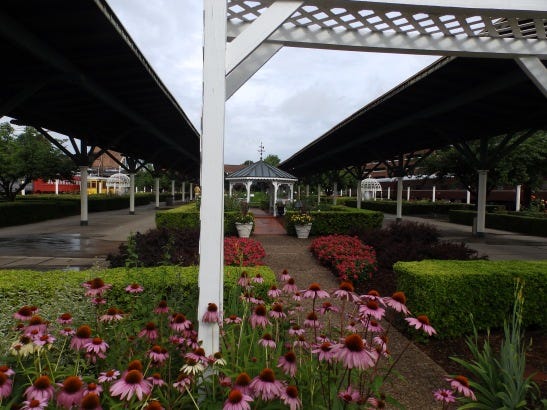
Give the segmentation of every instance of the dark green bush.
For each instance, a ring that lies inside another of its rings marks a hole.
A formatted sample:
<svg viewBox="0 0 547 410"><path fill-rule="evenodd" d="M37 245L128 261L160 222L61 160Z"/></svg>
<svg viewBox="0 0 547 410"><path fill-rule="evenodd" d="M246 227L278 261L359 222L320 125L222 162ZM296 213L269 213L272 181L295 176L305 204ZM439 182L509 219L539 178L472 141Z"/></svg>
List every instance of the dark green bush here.
<svg viewBox="0 0 547 410"><path fill-rule="evenodd" d="M438 214L446 214L451 210L455 209L462 210L472 209L473 205L458 203L445 202L439 201L435 202L423 201L402 201L402 211L403 215ZM361 209L366 209L378 211L391 214L396 214L397 203L393 200L379 200L375 201L362 201L361 205ZM345 200L346 206L357 208L357 202L354 198L353 200Z"/></svg>
<svg viewBox="0 0 547 410"><path fill-rule="evenodd" d="M524 325L547 328L547 300L545 296L547 284L547 261L452 261L424 260L420 262L399 262L394 265L399 289L405 292L409 301L408 306L414 315L426 314L441 338L457 337L472 332L471 315L478 330L484 330L488 328L502 328L504 319L509 316L513 302L514 280L518 277L525 283L524 294L525 304Z"/></svg>
<svg viewBox="0 0 547 410"><path fill-rule="evenodd" d="M542 236L547 236L547 218L541 217L524 216L516 215L513 213L486 213L485 220L485 224L487 228L503 230L513 232L517 232L531 235ZM476 211L449 211L449 222L466 225L471 226L476 215Z"/></svg>

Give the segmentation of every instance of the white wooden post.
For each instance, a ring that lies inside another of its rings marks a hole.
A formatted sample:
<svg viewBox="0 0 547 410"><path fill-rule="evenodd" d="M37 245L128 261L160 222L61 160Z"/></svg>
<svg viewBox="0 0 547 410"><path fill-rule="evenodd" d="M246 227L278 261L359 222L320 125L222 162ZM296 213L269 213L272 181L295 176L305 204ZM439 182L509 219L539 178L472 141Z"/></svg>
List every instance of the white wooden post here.
<svg viewBox="0 0 547 410"><path fill-rule="evenodd" d="M337 182L334 182L333 193L333 204L336 205L337 201L337 191L338 187L337 186Z"/></svg>
<svg viewBox="0 0 547 410"><path fill-rule="evenodd" d="M387 189L387 199L391 199L391 193L390 186L388 186Z"/></svg>
<svg viewBox="0 0 547 410"><path fill-rule="evenodd" d="M434 185L432 189L432 202L436 202L436 186Z"/></svg>
<svg viewBox="0 0 547 410"><path fill-rule="evenodd" d="M155 197L155 208L158 209L159 209L160 205L159 196L159 181L160 183L159 177L155 177L154 181L155 187L154 185Z"/></svg>
<svg viewBox="0 0 547 410"><path fill-rule="evenodd" d="M485 232L485 225L486 203L487 179L488 170L478 170L478 176L479 178L478 182L477 205L477 219L476 234L480 237L484 236Z"/></svg>
<svg viewBox="0 0 547 410"><path fill-rule="evenodd" d="M290 202L292 203L294 200L294 184L290 183L292 184L289 184L290 194Z"/></svg>
<svg viewBox="0 0 547 410"><path fill-rule="evenodd" d="M407 188L407 201L410 201L410 193L411 189L409 185Z"/></svg>
<svg viewBox="0 0 547 410"><path fill-rule="evenodd" d="M55 195L59 195L59 179L56 179L55 182Z"/></svg>
<svg viewBox="0 0 547 410"><path fill-rule="evenodd" d="M193 183L190 183L189 190L189 198L191 202L193 199L194 191L193 187Z"/></svg>
<svg viewBox="0 0 547 410"><path fill-rule="evenodd" d="M277 200L278 184L277 182L273 182L274 191L273 200L273 215L276 216L277 216Z"/></svg>
<svg viewBox="0 0 547 410"><path fill-rule="evenodd" d="M185 202L186 192L185 193L186 189L186 183L184 180L182 183L182 200L183 204Z"/></svg>
<svg viewBox="0 0 547 410"><path fill-rule="evenodd" d="M349 191L349 197L353 196L352 195L352 191L350 186Z"/></svg>
<svg viewBox="0 0 547 410"><path fill-rule="evenodd" d="M401 176L397 178L397 199L396 220L401 222L402 218L402 207L403 187L403 177Z"/></svg>
<svg viewBox="0 0 547 410"><path fill-rule="evenodd" d="M199 323L198 336L207 355L220 351L218 324L205 323L201 320L207 309L209 303L215 303L221 313L223 308L223 278L224 274L223 253L224 180L224 131L225 125L226 67L226 31L227 1L204 0L204 38L203 55L204 59L203 82L202 132L201 143L201 185L200 226L201 232L199 250L200 248L198 319Z"/></svg>
<svg viewBox="0 0 547 410"><path fill-rule="evenodd" d="M102 181L98 178L97 178L98 194L101 194L102 192L102 183L101 183Z"/></svg>
<svg viewBox="0 0 547 410"><path fill-rule="evenodd" d="M88 202L87 179L87 165L79 167L80 171L80 195L81 213L80 226L88 226Z"/></svg>
<svg viewBox="0 0 547 410"><path fill-rule="evenodd" d="M471 193L468 189L466 192L466 204L470 204L471 202Z"/></svg>
<svg viewBox="0 0 547 410"><path fill-rule="evenodd" d="M516 192L515 205L515 209L518 213L520 211L521 207L521 186L520 184L516 186Z"/></svg>
<svg viewBox="0 0 547 410"><path fill-rule="evenodd" d="M247 204L251 203L250 202L250 197L252 181L248 181L245 183L247 195Z"/></svg>
<svg viewBox="0 0 547 410"><path fill-rule="evenodd" d="M133 172L129 174L130 180L130 190L129 188L130 196L130 205L129 214L134 216L135 212L135 172L134 174Z"/></svg>
<svg viewBox="0 0 547 410"><path fill-rule="evenodd" d="M229 197L232 197L233 191L233 183L231 182L229 182Z"/></svg>

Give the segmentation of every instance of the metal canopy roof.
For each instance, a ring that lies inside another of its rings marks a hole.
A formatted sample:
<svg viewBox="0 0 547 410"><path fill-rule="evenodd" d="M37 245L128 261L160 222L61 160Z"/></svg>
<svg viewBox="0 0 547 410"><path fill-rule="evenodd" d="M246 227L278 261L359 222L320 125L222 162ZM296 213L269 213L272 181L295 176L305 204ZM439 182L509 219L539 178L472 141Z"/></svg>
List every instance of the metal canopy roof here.
<svg viewBox="0 0 547 410"><path fill-rule="evenodd" d="M225 179L228 181L241 181L245 180L262 181L297 181L298 179L294 176L261 160L229 175Z"/></svg>
<svg viewBox="0 0 547 410"><path fill-rule="evenodd" d="M4 81L0 90L0 114L15 118L19 123L41 127L80 139L85 139L88 144L118 151L126 155L158 164L162 168L174 169L193 176L199 174L199 135L181 108L147 62L104 0L54 0L50 1L32 0L3 0L0 5L0 53L7 58L0 67L0 74Z"/></svg>
<svg viewBox="0 0 547 410"><path fill-rule="evenodd" d="M315 173L330 169L339 169L352 165L360 165L373 160L389 159L399 153L431 148L438 148L459 141L499 135L531 128L545 129L547 125L547 99L513 60L446 57L438 60L430 66L352 115L320 137L280 164L281 168L301 176Z"/></svg>

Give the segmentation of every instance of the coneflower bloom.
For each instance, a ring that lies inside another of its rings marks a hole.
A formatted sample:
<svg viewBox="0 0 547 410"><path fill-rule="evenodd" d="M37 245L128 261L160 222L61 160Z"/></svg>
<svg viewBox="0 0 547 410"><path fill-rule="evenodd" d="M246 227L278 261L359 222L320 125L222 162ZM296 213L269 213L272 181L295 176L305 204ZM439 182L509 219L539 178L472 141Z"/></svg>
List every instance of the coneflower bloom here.
<svg viewBox="0 0 547 410"><path fill-rule="evenodd" d="M60 329L60 334L66 337L75 335L75 331L74 329L69 327L66 327L61 330Z"/></svg>
<svg viewBox="0 0 547 410"><path fill-rule="evenodd" d="M156 308L154 309L154 313L161 314L166 314L169 312L169 308L166 300L161 300L158 304Z"/></svg>
<svg viewBox="0 0 547 410"><path fill-rule="evenodd" d="M203 323L218 323L220 320L218 309L218 306L214 303L208 303L208 305L207 309L202 318Z"/></svg>
<svg viewBox="0 0 547 410"><path fill-rule="evenodd" d="M284 373L293 377L295 376L297 370L296 361L297 363L297 358L295 354L291 349L283 355L279 357L277 367L282 369Z"/></svg>
<svg viewBox="0 0 547 410"><path fill-rule="evenodd" d="M152 341L156 340L159 336L158 330L156 324L153 322L150 322L146 323L145 328L141 330L138 334L138 337L145 338L146 338L150 341Z"/></svg>
<svg viewBox="0 0 547 410"><path fill-rule="evenodd" d="M107 284L100 278L95 278L82 284L87 290L86 292L86 296L94 297L101 296L105 292L113 286L111 284Z"/></svg>
<svg viewBox="0 0 547 410"><path fill-rule="evenodd" d="M285 283L282 289L284 292L293 294L294 293L298 292L298 288L295 283L295 281L293 278L289 277L289 278Z"/></svg>
<svg viewBox="0 0 547 410"><path fill-rule="evenodd" d="M24 357L34 353L40 349L40 347L32 343L32 339L28 336L24 335L21 335L18 340L12 343L10 347L10 352L12 355Z"/></svg>
<svg viewBox="0 0 547 410"><path fill-rule="evenodd" d="M148 353L148 357L156 364L161 364L165 362L168 358L169 356L168 350L158 345L154 345L150 350Z"/></svg>
<svg viewBox="0 0 547 410"><path fill-rule="evenodd" d="M279 298L281 295L282 294L280 289L278 289L276 285L271 285L271 286L267 293L268 296L273 299Z"/></svg>
<svg viewBox="0 0 547 410"><path fill-rule="evenodd" d="M433 392L434 398L437 401L444 403L452 403L456 401L456 399L454 395L452 390L446 389L438 389Z"/></svg>
<svg viewBox="0 0 547 410"><path fill-rule="evenodd" d="M55 342L56 338L52 335L47 333L43 334L39 334L33 341L37 346L42 346L51 345Z"/></svg>
<svg viewBox="0 0 547 410"><path fill-rule="evenodd" d="M195 375L201 373L205 370L205 365L202 363L198 361L193 359L187 358L186 363L182 366L180 370L186 374L189 375Z"/></svg>
<svg viewBox="0 0 547 410"><path fill-rule="evenodd" d="M324 315L329 312L339 312L339 309L335 306L333 305L329 302L324 302L321 307L315 309L322 315Z"/></svg>
<svg viewBox="0 0 547 410"><path fill-rule="evenodd" d="M244 272L241 272L240 277L238 280L237 284L242 287L246 287L249 286L250 282L250 280L246 271L242 271Z"/></svg>
<svg viewBox="0 0 547 410"><path fill-rule="evenodd" d="M350 385L349 387L344 390L339 392L338 396L343 402L348 403L357 403L360 399L361 397L359 391L355 389Z"/></svg>
<svg viewBox="0 0 547 410"><path fill-rule="evenodd" d="M90 393L84 394L81 401L80 408L82 410L100 410L104 409L102 408L98 394L92 392Z"/></svg>
<svg viewBox="0 0 547 410"><path fill-rule="evenodd" d="M291 277L286 269L284 269L281 274L280 276L280 280L283 282L284 282L288 281Z"/></svg>
<svg viewBox="0 0 547 410"><path fill-rule="evenodd" d="M144 288L140 285L137 283L132 283L125 288L125 291L129 293L134 294L142 293L144 290Z"/></svg>
<svg viewBox="0 0 547 410"><path fill-rule="evenodd" d="M285 318L287 315L283 311L283 305L280 303L277 303L277 302L273 304L269 313L269 316L275 319Z"/></svg>
<svg viewBox="0 0 547 410"><path fill-rule="evenodd" d="M219 382L220 386L225 387L232 387L232 383L231 378L227 376L219 375Z"/></svg>
<svg viewBox="0 0 547 410"><path fill-rule="evenodd" d="M61 385L59 383L60 389L57 395L57 405L63 408L70 409L75 406L79 405L83 395L83 382L81 378L77 376L68 376Z"/></svg>
<svg viewBox="0 0 547 410"><path fill-rule="evenodd" d="M254 309L249 319L251 326L253 329L258 326L265 327L271 324L266 315L267 313L266 309L263 305L259 305L254 308Z"/></svg>
<svg viewBox="0 0 547 410"><path fill-rule="evenodd" d="M208 362L210 365L221 366L226 366L227 362L226 359L223 358L221 352L217 352L212 355L208 356Z"/></svg>
<svg viewBox="0 0 547 410"><path fill-rule="evenodd" d="M105 314L99 317L99 321L104 322L110 322L119 321L123 319L124 317L122 313L124 313L122 311L114 307L110 307Z"/></svg>
<svg viewBox="0 0 547 410"><path fill-rule="evenodd" d="M238 389L234 388L229 392L228 397L223 406L223 410L250 410L251 408L249 402L253 401L252 397L248 395L243 393Z"/></svg>
<svg viewBox="0 0 547 410"><path fill-rule="evenodd" d="M84 349L85 345L91 341L91 334L92 332L90 327L86 325L81 325L76 331L70 342L70 347L74 350L79 350Z"/></svg>
<svg viewBox="0 0 547 410"><path fill-rule="evenodd" d="M205 364L208 363L208 359L207 359L205 351L202 347L199 347L188 353L184 355L185 358L194 360Z"/></svg>
<svg viewBox="0 0 547 410"><path fill-rule="evenodd" d="M385 309L379 305L381 304L376 300L371 299L359 305L359 312L362 317L366 318L370 317L377 320L381 320L385 313Z"/></svg>
<svg viewBox="0 0 547 410"><path fill-rule="evenodd" d="M242 319L236 315L231 315L226 318L225 319L225 323L228 324L240 324L242 323Z"/></svg>
<svg viewBox="0 0 547 410"><path fill-rule="evenodd" d="M378 301L379 303L384 304L384 300L383 299L380 295L379 292L373 289L366 294L361 296L361 298L365 300L365 301L372 300Z"/></svg>
<svg viewBox="0 0 547 410"><path fill-rule="evenodd" d="M32 399L31 400L27 400L22 402L23 406L19 409L22 410L44 410L48 405L48 401L46 400Z"/></svg>
<svg viewBox="0 0 547 410"><path fill-rule="evenodd" d="M262 345L264 347L275 349L276 345L276 343L273 339L271 335L272 334L267 333L266 332L258 342L258 344Z"/></svg>
<svg viewBox="0 0 547 410"><path fill-rule="evenodd" d="M275 399L280 397L284 390L283 385L281 382L275 379L275 375L272 369L266 368L260 372L259 376L255 377L251 382L250 387L253 392L255 397L261 398L262 400L267 401Z"/></svg>
<svg viewBox="0 0 547 410"><path fill-rule="evenodd" d="M406 297L403 291L399 291L394 293L391 297L384 298L385 304L390 307L394 309L395 311L400 312L407 316L411 313L410 312L406 305Z"/></svg>
<svg viewBox="0 0 547 410"><path fill-rule="evenodd" d="M101 297L95 297L91 299L91 303L95 305L103 305L107 302L105 298Z"/></svg>
<svg viewBox="0 0 547 410"><path fill-rule="evenodd" d="M425 315L421 315L414 318L405 318L405 319L409 324L417 329L421 329L430 336L436 333L435 329L431 326L428 317Z"/></svg>
<svg viewBox="0 0 547 410"><path fill-rule="evenodd" d="M310 343L307 341L303 335L299 336L298 336L297 340L294 341L293 344L294 347L298 347L302 348L307 349L310 347Z"/></svg>
<svg viewBox="0 0 547 410"><path fill-rule="evenodd" d="M452 378L446 378L446 381L448 381L453 389L458 392L462 394L466 397L470 398L473 400L477 400L473 392L470 388L468 379L465 376L459 375Z"/></svg>
<svg viewBox="0 0 547 410"><path fill-rule="evenodd" d="M37 315L33 315L29 320L26 328L25 331L26 334L29 334L35 331L41 333L42 333L46 332L47 328L47 322L42 319L43 318Z"/></svg>
<svg viewBox="0 0 547 410"><path fill-rule="evenodd" d="M109 346L102 338L98 337L93 337L89 342L84 345L84 349L89 353L95 354L99 357L103 358L107 357L104 354L107 350Z"/></svg>
<svg viewBox="0 0 547 410"><path fill-rule="evenodd" d="M257 273L251 280L252 282L261 284L262 283L265 281L260 273Z"/></svg>
<svg viewBox="0 0 547 410"><path fill-rule="evenodd" d="M359 297L355 294L354 287L352 283L348 281L343 281L339 284L339 288L333 292L333 297L340 299L340 300L351 301L355 302L359 300Z"/></svg>
<svg viewBox="0 0 547 410"><path fill-rule="evenodd" d="M302 300L302 294L298 291L293 293L292 298L294 301L299 302Z"/></svg>
<svg viewBox="0 0 547 410"><path fill-rule="evenodd" d="M253 393L250 386L251 382L251 379L247 373L243 372L237 376L235 380L234 387L235 388L239 390L244 394L251 396L253 395Z"/></svg>
<svg viewBox="0 0 547 410"><path fill-rule="evenodd" d="M13 380L9 378L9 377L6 373L0 372L0 402L11 394L13 386Z"/></svg>
<svg viewBox="0 0 547 410"><path fill-rule="evenodd" d="M298 325L294 325L288 330L289 335L294 336L300 336L304 334L305 333L305 329L302 328Z"/></svg>
<svg viewBox="0 0 547 410"><path fill-rule="evenodd" d="M313 353L318 355L318 360L320 361L324 361L331 364L334 358L334 353L333 349L334 345L331 342L325 341L315 349L312 350L312 354Z"/></svg>
<svg viewBox="0 0 547 410"><path fill-rule="evenodd" d="M308 289L303 292L302 297L305 298L314 298L312 299L321 298L326 298L330 297L329 293L321 289L320 285L317 283L313 283L309 285Z"/></svg>
<svg viewBox="0 0 547 410"><path fill-rule="evenodd" d="M160 402L156 400L153 400L148 403L148 405L143 409L146 410L165 410L165 409L161 404Z"/></svg>
<svg viewBox="0 0 547 410"><path fill-rule="evenodd" d="M10 377L15 374L15 371L6 365L0 365L0 373L3 373L9 377Z"/></svg>
<svg viewBox="0 0 547 410"><path fill-rule="evenodd" d="M83 394L84 398L87 394L94 394L98 396L102 393L103 389L102 386L96 383L92 382L90 382L84 389Z"/></svg>
<svg viewBox="0 0 547 410"><path fill-rule="evenodd" d="M38 308L34 306L24 305L26 306L21 307L13 316L15 319L23 321L28 321L34 315L38 312Z"/></svg>
<svg viewBox="0 0 547 410"><path fill-rule="evenodd" d="M181 313L177 313L172 316L171 319L170 327L174 330L180 332L185 331L183 330L189 329L192 324L191 321L187 320L187 319L185 315Z"/></svg>
<svg viewBox="0 0 547 410"><path fill-rule="evenodd" d="M371 353L367 348L365 342L359 334L352 334L347 336L341 344L335 345L333 349L336 360L343 363L345 367L350 369L355 368L362 370L372 367L374 365L375 361Z"/></svg>
<svg viewBox="0 0 547 410"><path fill-rule="evenodd" d="M298 396L298 391L297 387L293 385L289 385L281 395L281 400L288 406L290 410L296 410L301 409L302 405L301 401Z"/></svg>
<svg viewBox="0 0 547 410"><path fill-rule="evenodd" d="M122 378L114 382L110 387L109 391L112 396L120 396L120 400L125 400L129 401L135 394L139 400L142 400L143 396L150 394L152 386L150 382L144 379L142 372L136 369L126 371Z"/></svg>
<svg viewBox="0 0 547 410"><path fill-rule="evenodd" d="M304 327L317 329L321 327L321 325L315 312L310 312L306 317L306 318L303 323Z"/></svg>
<svg viewBox="0 0 547 410"><path fill-rule="evenodd" d="M137 359L136 360L132 360L128 365L127 367L127 371L134 370L139 370L142 374L143 368L143 366L141 361Z"/></svg>
<svg viewBox="0 0 547 410"><path fill-rule="evenodd" d="M379 322L373 319L366 321L367 330L374 333L379 333L383 332L384 329L383 328Z"/></svg>
<svg viewBox="0 0 547 410"><path fill-rule="evenodd" d="M149 377L147 379L151 384L152 386L156 386L160 387L167 384L166 383L163 379L162 380L161 374L156 372L157 373L154 373Z"/></svg>
<svg viewBox="0 0 547 410"><path fill-rule="evenodd" d="M57 318L57 322L60 324L67 325L72 324L73 319L71 314L69 313L63 313Z"/></svg>
<svg viewBox="0 0 547 410"><path fill-rule="evenodd" d="M117 370L113 369L105 372L101 372L98 378L99 383L103 383L110 382L117 380L121 373Z"/></svg>
<svg viewBox="0 0 547 410"><path fill-rule="evenodd" d="M191 385L193 380L192 377L184 373L180 373L178 377L176 382L172 386L181 393L185 393L186 392L188 387Z"/></svg>

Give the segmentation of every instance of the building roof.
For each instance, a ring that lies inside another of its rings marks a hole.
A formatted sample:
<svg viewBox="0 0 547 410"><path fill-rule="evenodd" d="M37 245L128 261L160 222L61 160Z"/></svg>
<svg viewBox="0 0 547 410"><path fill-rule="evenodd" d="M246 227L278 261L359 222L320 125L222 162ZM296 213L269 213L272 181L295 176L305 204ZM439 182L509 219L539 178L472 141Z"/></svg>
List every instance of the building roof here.
<svg viewBox="0 0 547 410"><path fill-rule="evenodd" d="M243 164L239 165L235 165L225 164L224 167L224 173L228 175L240 170L241 170L248 166Z"/></svg>
<svg viewBox="0 0 547 410"><path fill-rule="evenodd" d="M294 176L261 160L238 171L234 172L226 177L226 180L231 181L251 180L262 181L296 181L299 179Z"/></svg>
<svg viewBox="0 0 547 410"><path fill-rule="evenodd" d="M145 59L108 5L105 0L55 0L51 1L29 0L3 0L0 4L0 52L9 59L0 65L0 75L4 80L0 93L0 114L15 118L17 123L41 127L80 139L84 139L91 145L120 152L126 155L195 176L199 175L200 143L198 133L174 98Z"/></svg>

